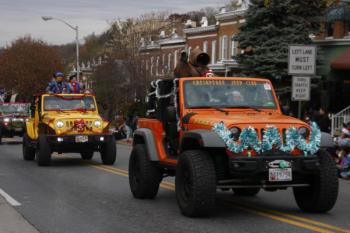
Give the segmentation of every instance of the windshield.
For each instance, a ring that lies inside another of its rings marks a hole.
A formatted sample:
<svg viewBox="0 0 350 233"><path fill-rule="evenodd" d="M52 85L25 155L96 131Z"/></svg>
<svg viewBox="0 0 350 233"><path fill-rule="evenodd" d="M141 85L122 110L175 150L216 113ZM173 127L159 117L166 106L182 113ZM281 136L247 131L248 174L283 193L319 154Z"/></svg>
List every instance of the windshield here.
<svg viewBox="0 0 350 233"><path fill-rule="evenodd" d="M17 114L28 115L29 108L29 104L25 103L0 103L0 115L13 114Z"/></svg>
<svg viewBox="0 0 350 233"><path fill-rule="evenodd" d="M241 108L248 107L259 108L276 109L276 103L272 91L272 87L268 82L247 80L211 80L191 80L184 82L184 86L185 104L186 108L204 108L208 107L235 108Z"/></svg>
<svg viewBox="0 0 350 233"><path fill-rule="evenodd" d="M44 99L44 111L55 111L76 110L82 110L95 111L96 109L95 103L93 97L91 96L45 96Z"/></svg>

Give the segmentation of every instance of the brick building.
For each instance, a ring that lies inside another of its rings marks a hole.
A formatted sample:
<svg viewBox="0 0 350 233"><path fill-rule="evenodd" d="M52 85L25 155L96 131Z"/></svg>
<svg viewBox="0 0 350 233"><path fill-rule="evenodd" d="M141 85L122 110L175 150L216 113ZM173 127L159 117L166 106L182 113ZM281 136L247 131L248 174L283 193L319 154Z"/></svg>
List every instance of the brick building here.
<svg viewBox="0 0 350 233"><path fill-rule="evenodd" d="M195 23L189 20L185 23L182 23L182 28L177 27L168 37L163 30L159 34L159 39L155 41L143 42L140 52L144 66L149 75L153 78L172 77L172 72L176 65L181 51L185 50L190 54L192 49L197 47L210 55L211 59L209 66L215 74L222 76L227 76L234 75L235 71L238 67L238 63L232 58L239 52L238 43L233 39L239 30L240 24L244 22L244 15L248 8L248 3L242 3L240 7L236 10L228 11L223 7L216 16L217 21L215 25L208 25L208 20L204 16L201 21L201 25L197 27Z"/></svg>
<svg viewBox="0 0 350 233"><path fill-rule="evenodd" d="M321 50L324 55L324 60L317 72L322 78L322 82L318 91L320 103L318 104L327 107L332 112L338 112L350 105L350 2L336 0L338 1L329 1L330 3L329 7L321 25L321 33L314 38L314 42Z"/></svg>
<svg viewBox="0 0 350 233"><path fill-rule="evenodd" d="M162 30L160 34L160 39L156 41L151 41L149 44L143 43L140 50L141 63L149 76L149 79L172 77L172 74L175 67L179 58L179 56L182 50L185 50L186 46L186 39L183 37L177 34L176 30L174 29L170 36L168 38Z"/></svg>

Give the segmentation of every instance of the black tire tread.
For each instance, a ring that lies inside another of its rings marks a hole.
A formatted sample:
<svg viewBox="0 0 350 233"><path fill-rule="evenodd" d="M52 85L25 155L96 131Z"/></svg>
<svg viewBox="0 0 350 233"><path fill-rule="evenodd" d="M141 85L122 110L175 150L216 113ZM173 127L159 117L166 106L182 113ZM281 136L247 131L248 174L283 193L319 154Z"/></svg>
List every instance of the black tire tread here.
<svg viewBox="0 0 350 233"><path fill-rule="evenodd" d="M162 177L161 171L156 166L153 162L148 159L147 153L144 144L135 144L130 156L129 167L129 182L132 194L135 198L142 199L153 199L157 195ZM134 163L139 163L140 171L141 175L139 184L135 184L133 181L135 165Z"/></svg>
<svg viewBox="0 0 350 233"><path fill-rule="evenodd" d="M215 205L216 183L216 177L214 165L209 153L205 151L199 150L189 150L183 152L180 156L177 166L176 179L176 193L177 201L181 211L185 216L192 217L197 217L209 215ZM193 177L193 189L192 200L188 203L184 203L180 195L181 190L181 168L186 162L190 169L190 173Z"/></svg>
<svg viewBox="0 0 350 233"><path fill-rule="evenodd" d="M116 159L116 152L117 154L116 143L113 135L111 137L105 145L103 145L100 152L101 156L102 163L105 165L112 165L115 163Z"/></svg>
<svg viewBox="0 0 350 233"><path fill-rule="evenodd" d="M38 147L36 152L37 160L37 164L40 166L49 166L51 162L51 154L52 152L49 144L47 141L46 135L39 135L39 140Z"/></svg>
<svg viewBox="0 0 350 233"><path fill-rule="evenodd" d="M91 160L94 154L94 151L86 151L79 153L81 154L81 158L84 160Z"/></svg>
<svg viewBox="0 0 350 233"><path fill-rule="evenodd" d="M23 142L22 146L23 152L23 159L27 161L31 161L35 159L35 148L31 147L28 145L29 139L28 135L25 133L23 136Z"/></svg>
<svg viewBox="0 0 350 233"><path fill-rule="evenodd" d="M300 209L307 212L320 213L326 212L333 208L337 200L339 184L337 170L335 163L327 151L323 150L319 150L318 155L320 162L319 172L315 176L314 184L310 187L301 187L293 189L294 193L295 199Z"/></svg>

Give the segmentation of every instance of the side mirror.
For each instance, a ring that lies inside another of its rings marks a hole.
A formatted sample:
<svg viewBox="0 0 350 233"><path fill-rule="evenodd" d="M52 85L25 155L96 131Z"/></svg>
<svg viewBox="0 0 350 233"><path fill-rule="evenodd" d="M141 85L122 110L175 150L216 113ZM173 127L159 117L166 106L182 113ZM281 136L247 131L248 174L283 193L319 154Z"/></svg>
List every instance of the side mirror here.
<svg viewBox="0 0 350 233"><path fill-rule="evenodd" d="M166 109L166 113L167 121L170 122L175 122L177 121L177 117L176 108L173 106L168 106Z"/></svg>

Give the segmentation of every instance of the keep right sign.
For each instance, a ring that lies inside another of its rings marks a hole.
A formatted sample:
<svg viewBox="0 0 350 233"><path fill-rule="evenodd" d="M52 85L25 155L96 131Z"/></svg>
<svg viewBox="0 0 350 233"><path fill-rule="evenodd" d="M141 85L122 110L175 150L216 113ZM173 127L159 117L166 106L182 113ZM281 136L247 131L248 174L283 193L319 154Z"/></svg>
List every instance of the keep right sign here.
<svg viewBox="0 0 350 233"><path fill-rule="evenodd" d="M310 77L305 77L293 76L292 83L292 100L295 101L309 101L310 99Z"/></svg>

